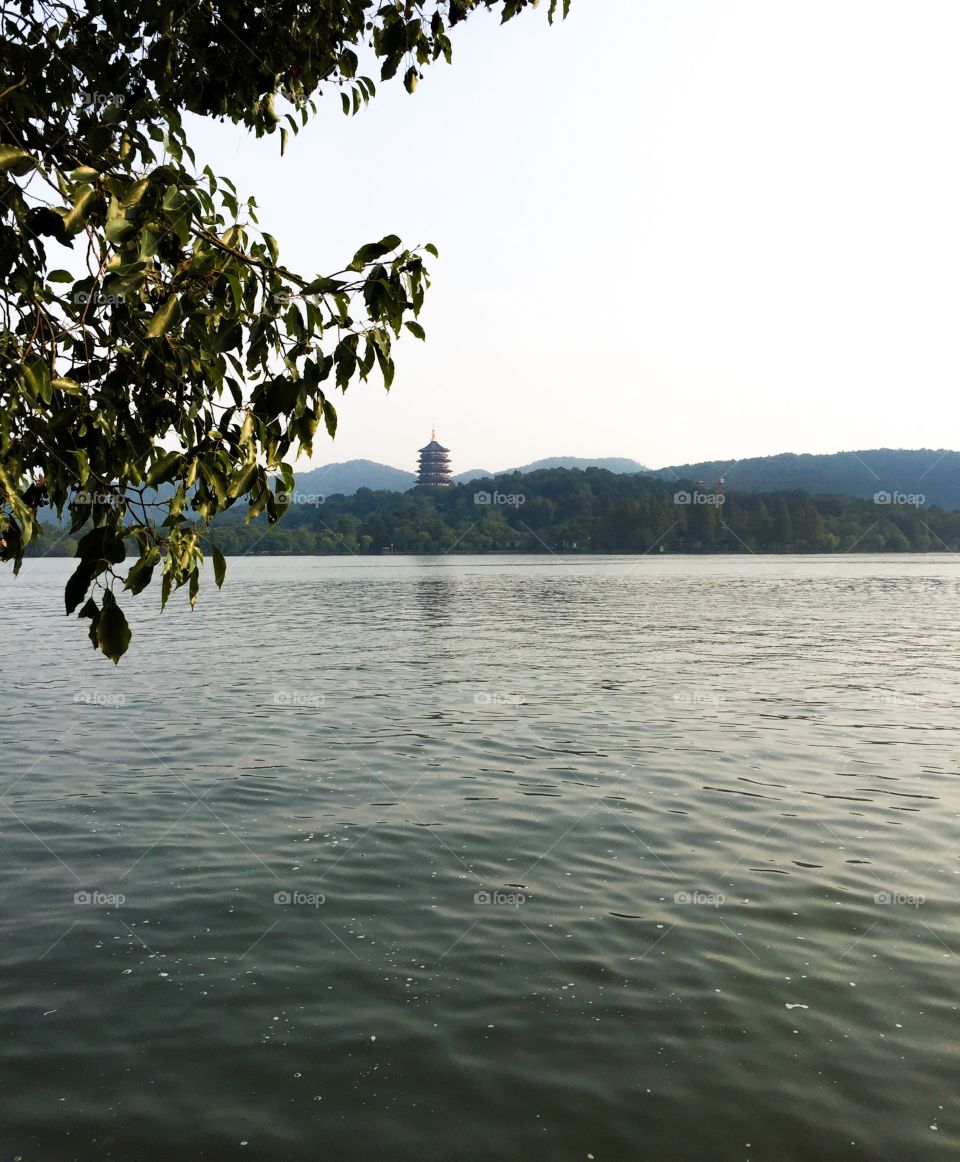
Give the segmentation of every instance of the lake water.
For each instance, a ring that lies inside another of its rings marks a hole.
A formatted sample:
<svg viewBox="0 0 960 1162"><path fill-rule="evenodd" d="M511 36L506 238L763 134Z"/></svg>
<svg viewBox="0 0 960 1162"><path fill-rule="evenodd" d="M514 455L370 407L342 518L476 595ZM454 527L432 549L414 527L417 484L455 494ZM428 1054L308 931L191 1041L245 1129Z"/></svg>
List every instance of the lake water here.
<svg viewBox="0 0 960 1162"><path fill-rule="evenodd" d="M119 670L91 650L82 624L61 616L67 561L29 561L19 582L3 574L0 959L0 1158L103 1160L537 1160L942 1159L959 1157L960 561L937 557L232 559L222 594L209 583L194 614L179 600L160 618L157 593L126 601L137 636Z"/></svg>

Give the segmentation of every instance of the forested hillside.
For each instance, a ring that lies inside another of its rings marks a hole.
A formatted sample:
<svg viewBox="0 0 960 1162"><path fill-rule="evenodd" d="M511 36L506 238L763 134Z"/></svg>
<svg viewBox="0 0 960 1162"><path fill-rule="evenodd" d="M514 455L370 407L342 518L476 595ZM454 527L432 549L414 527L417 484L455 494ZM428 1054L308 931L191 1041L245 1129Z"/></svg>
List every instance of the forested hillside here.
<svg viewBox="0 0 960 1162"><path fill-rule="evenodd" d="M369 491L291 506L278 526L269 529L262 517L247 525L240 504L216 520L211 534L225 553L376 553L589 552L610 553L683 552L822 552L939 551L960 549L960 513L918 507L902 495L882 504L832 494L814 497L802 492L715 494L688 483L671 485L644 475L622 475L592 468L585 471L558 469L479 480L443 489L414 490L406 493ZM72 552L69 538L61 535L53 544L45 537L40 552Z"/></svg>

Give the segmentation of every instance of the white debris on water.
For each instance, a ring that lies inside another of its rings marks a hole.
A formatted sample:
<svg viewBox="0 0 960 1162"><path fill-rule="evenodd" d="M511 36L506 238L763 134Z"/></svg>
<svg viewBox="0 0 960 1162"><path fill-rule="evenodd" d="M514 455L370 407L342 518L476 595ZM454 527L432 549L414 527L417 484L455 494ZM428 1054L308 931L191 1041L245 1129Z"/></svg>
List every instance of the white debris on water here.
<svg viewBox="0 0 960 1162"><path fill-rule="evenodd" d="M808 1005L799 1003L786 1003L785 1006L789 1011L796 1008L807 1009L810 1007Z"/></svg>

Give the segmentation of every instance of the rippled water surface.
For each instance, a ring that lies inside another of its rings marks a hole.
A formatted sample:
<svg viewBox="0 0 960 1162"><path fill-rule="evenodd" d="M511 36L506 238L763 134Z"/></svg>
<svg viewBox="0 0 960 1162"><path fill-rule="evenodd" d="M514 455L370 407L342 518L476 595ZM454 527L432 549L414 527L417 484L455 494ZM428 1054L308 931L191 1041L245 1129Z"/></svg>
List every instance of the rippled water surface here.
<svg viewBox="0 0 960 1162"><path fill-rule="evenodd" d="M3 892L0 896L0 1160L354 1160L927 1159L960 1157L960 984L958 679L960 675L960 561L949 557L233 559L223 593L207 588L196 613L130 600L136 638L119 670L91 650L82 624L61 616L66 561L29 562L19 580L0 580L5 629L0 694Z"/></svg>

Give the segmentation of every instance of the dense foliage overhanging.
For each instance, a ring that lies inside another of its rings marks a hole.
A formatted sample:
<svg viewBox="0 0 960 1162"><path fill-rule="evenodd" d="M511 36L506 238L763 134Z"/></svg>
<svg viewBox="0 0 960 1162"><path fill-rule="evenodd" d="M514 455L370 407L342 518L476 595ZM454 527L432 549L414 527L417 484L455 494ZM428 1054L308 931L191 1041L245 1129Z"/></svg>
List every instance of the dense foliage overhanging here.
<svg viewBox="0 0 960 1162"><path fill-rule="evenodd" d="M280 151L312 115L325 87L339 90L345 113L354 114L375 95L374 81L360 74L360 59L377 59L382 81L399 75L412 93L427 63L452 56L449 29L483 8L508 20L538 0L464 0L229 3L0 0L3 76L0 86L0 276L4 282L0 334L0 556L18 569L25 549L38 534L40 509L70 510L80 563L66 590L66 611L89 619L91 641L116 662L129 645L130 631L112 590L117 582L136 595L160 568L162 601L183 584L197 600L205 522L242 499L248 516L279 520L292 482L291 460L309 452L318 426L334 433L337 415L328 395L378 370L388 389L394 374L392 341L404 327L423 339L417 318L429 282L421 251L407 249L395 234L363 245L332 275L300 274L284 265L272 234L258 228L255 203L195 157L184 130L184 111L242 123L258 135L276 133ZM149 488L172 483L166 500L151 506ZM132 543L136 560L122 577L116 572ZM212 547L216 581L222 583L226 562Z"/></svg>

